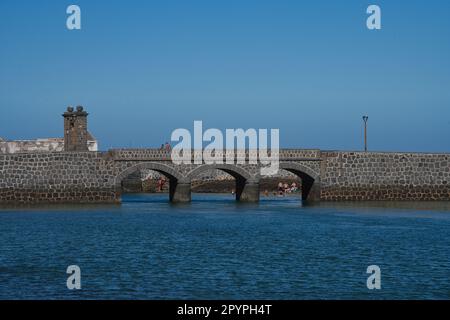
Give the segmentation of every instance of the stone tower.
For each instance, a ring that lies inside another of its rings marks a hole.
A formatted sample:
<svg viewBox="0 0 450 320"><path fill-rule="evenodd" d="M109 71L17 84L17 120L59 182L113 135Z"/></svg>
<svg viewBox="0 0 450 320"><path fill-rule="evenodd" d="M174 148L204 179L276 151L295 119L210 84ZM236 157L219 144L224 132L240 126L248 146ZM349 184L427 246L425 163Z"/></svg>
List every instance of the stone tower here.
<svg viewBox="0 0 450 320"><path fill-rule="evenodd" d="M84 111L82 106L77 106L75 112L72 107L68 106L67 111L63 114L64 120L64 151L88 151L88 142L87 119L88 113Z"/></svg>

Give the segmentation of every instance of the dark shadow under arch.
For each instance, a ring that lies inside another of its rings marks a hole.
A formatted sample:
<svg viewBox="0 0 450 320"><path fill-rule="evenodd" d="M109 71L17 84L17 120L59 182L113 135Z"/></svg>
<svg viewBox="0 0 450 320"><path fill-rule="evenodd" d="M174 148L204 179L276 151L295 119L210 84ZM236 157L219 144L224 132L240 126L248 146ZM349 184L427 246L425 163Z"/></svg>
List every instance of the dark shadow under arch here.
<svg viewBox="0 0 450 320"><path fill-rule="evenodd" d="M229 174L235 178L236 184L235 192L236 194L236 200L240 201L241 200L253 202L259 200L259 184L255 183L254 177L246 170L236 165L232 164L208 164L202 165L194 169L188 173L187 178L190 182L194 178L207 171L212 170L220 170Z"/></svg>
<svg viewBox="0 0 450 320"><path fill-rule="evenodd" d="M279 163L279 168L290 172L298 176L302 181L302 201L307 202L320 201L320 176L310 168L298 163L292 162Z"/></svg>
<svg viewBox="0 0 450 320"><path fill-rule="evenodd" d="M144 163L139 163L128 168L123 171L116 176L115 181L115 185L116 193L121 193L121 184L123 180L130 175L138 171L145 169L149 170L153 170L165 176L169 179L169 198L171 202L178 202L190 201L190 184L187 191L185 179L181 174L171 167L167 165L161 163L147 162Z"/></svg>

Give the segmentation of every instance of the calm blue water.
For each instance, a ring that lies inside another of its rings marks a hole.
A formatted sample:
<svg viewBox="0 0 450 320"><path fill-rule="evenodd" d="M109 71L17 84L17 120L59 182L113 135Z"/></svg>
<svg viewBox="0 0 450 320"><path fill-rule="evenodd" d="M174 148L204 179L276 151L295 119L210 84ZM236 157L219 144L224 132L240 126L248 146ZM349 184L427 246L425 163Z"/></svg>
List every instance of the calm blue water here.
<svg viewBox="0 0 450 320"><path fill-rule="evenodd" d="M0 299L262 299L309 299L314 298L337 299L450 299L450 205L421 204L422 209L409 209L416 204L404 204L402 208L359 205L333 204L303 208L295 198L283 199L264 199L257 205L236 204L230 195L194 195L194 202L186 205L169 205L166 195L132 195L124 197L123 206L73 207L58 207L27 209L0 209ZM75 264L81 267L82 290L69 291L66 286L66 267ZM377 264L381 269L381 290L373 291L366 289L367 266Z"/></svg>

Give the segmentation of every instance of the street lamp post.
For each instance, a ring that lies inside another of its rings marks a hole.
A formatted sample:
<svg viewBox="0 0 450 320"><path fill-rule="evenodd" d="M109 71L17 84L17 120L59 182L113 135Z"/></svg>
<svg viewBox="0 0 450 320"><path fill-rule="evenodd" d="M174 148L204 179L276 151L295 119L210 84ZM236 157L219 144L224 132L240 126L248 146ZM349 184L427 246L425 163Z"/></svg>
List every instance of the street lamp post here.
<svg viewBox="0 0 450 320"><path fill-rule="evenodd" d="M362 117L364 122L364 149L366 153L367 151L367 127L368 115L367 117L366 115Z"/></svg>

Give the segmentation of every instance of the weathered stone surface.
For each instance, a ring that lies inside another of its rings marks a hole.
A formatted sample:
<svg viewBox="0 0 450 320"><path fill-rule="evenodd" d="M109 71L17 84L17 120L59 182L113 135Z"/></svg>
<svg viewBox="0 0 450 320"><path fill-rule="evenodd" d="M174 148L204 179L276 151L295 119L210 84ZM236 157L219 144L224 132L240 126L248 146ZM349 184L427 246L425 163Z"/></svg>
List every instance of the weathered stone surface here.
<svg viewBox="0 0 450 320"><path fill-rule="evenodd" d="M409 153L367 152L322 152L321 191L321 200L450 200L450 154Z"/></svg>
<svg viewBox="0 0 450 320"><path fill-rule="evenodd" d="M64 151L88 151L88 144L89 136L87 128L87 119L88 113L84 111L83 106L77 106L75 111L69 106L66 111L63 115L64 119Z"/></svg>
<svg viewBox="0 0 450 320"><path fill-rule="evenodd" d="M0 203L28 203L51 202L69 202L92 203L117 202L119 198L115 191L114 184L116 173L114 162L104 160L101 153L95 152L86 152L62 153L52 153L16 154L0 155Z"/></svg>
<svg viewBox="0 0 450 320"><path fill-rule="evenodd" d="M25 140L14 140L12 141L0 140L0 154L5 153L26 153L49 152L59 152L64 151L64 138L43 138L45 139ZM98 142L88 133L89 138L87 142L87 147L89 151L98 151Z"/></svg>

